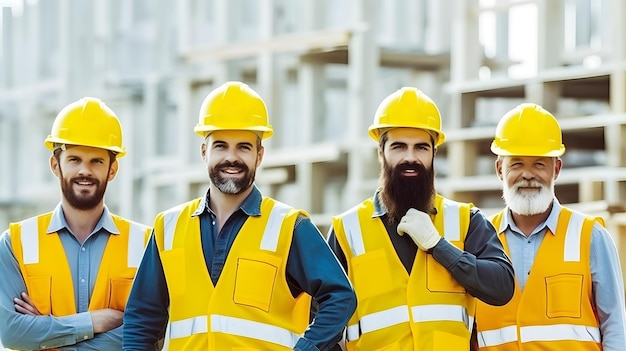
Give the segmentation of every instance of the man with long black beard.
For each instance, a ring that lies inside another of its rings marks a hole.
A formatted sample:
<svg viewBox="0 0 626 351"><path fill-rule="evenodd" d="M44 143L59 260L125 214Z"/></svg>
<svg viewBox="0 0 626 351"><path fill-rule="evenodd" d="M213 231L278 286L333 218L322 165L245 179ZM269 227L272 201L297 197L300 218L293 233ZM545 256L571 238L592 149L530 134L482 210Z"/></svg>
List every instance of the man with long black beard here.
<svg viewBox="0 0 626 351"><path fill-rule="evenodd" d="M254 184L255 174L264 156L262 141L273 134L265 104L259 95L247 85L240 82L227 82L209 93L200 108L199 122L193 130L204 139L200 149L211 182L205 195L157 215L153 234L135 280L124 319L124 350L148 351L162 336L168 350L269 350L328 351L340 340L343 327L356 307L356 298L347 277L318 230L305 212L264 196ZM319 307L314 320L309 324L311 297Z"/></svg>
<svg viewBox="0 0 626 351"><path fill-rule="evenodd" d="M122 345L122 317L132 282L151 229L110 213L103 200L109 182L113 180L118 170L118 159L127 153L122 145L122 133L119 121L113 112L100 99L84 98L65 107L57 116L44 145L53 152L49 160L52 173L58 178L63 198L53 211L12 224L0 239L0 333L3 344L11 349L27 350L60 348L75 350L120 350Z"/></svg>
<svg viewBox="0 0 626 351"><path fill-rule="evenodd" d="M561 129L556 118L540 106L533 104L522 104L507 112L497 126L491 150L497 157L495 164L496 174L502 182L506 207L491 219L513 263L516 280L515 295L508 304L497 307L478 303L476 318L477 333L475 344L482 351L532 351L589 350L626 351L626 314L623 279L616 247L601 218L587 215L561 205L555 196L555 182L561 171L565 147L562 143Z"/></svg>
<svg viewBox="0 0 626 351"><path fill-rule="evenodd" d="M346 326L346 350L457 351L468 350L476 302L477 298L489 304L504 305L513 295L513 270L493 227L479 209L472 206L447 199L437 194L434 187L434 172L433 163L437 148L445 139L438 109L432 100L415 88L405 87L388 96L378 107L373 124L369 129L369 136L378 142L378 155L382 165L380 186L373 196L355 207L333 218L333 225L328 237L329 244L346 270L354 286L358 299L357 309Z"/></svg>

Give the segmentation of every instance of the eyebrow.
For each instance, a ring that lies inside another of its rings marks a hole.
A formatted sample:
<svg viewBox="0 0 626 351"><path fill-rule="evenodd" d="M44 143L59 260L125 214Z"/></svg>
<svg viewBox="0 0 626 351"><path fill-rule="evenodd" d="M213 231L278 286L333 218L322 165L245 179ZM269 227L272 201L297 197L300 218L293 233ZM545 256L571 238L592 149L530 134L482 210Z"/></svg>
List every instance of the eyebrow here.
<svg viewBox="0 0 626 351"><path fill-rule="evenodd" d="M395 141L388 144L391 146L400 145L404 145L408 146L409 145L407 142L399 141ZM415 143L414 146L426 146L431 147L431 143L427 142L417 142L419 143Z"/></svg>

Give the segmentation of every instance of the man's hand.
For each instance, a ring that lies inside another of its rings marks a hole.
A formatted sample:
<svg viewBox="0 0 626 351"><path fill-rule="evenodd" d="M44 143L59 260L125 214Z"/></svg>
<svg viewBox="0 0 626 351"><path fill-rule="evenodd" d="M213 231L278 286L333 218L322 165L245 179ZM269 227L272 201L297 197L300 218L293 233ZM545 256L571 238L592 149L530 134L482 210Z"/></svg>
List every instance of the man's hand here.
<svg viewBox="0 0 626 351"><path fill-rule="evenodd" d="M441 239L441 237L431 220L430 216L424 212L412 208L411 207L403 217L397 227L397 231L399 235L408 234L421 250L427 251L434 247Z"/></svg>
<svg viewBox="0 0 626 351"><path fill-rule="evenodd" d="M41 314L35 305L35 304L26 292L22 292L19 298L18 297L14 298L14 306L16 311L23 314L27 315L36 316L40 316Z"/></svg>
<svg viewBox="0 0 626 351"><path fill-rule="evenodd" d="M118 310L108 308L106 309L90 311L93 326L94 334L106 332L122 325L123 312Z"/></svg>

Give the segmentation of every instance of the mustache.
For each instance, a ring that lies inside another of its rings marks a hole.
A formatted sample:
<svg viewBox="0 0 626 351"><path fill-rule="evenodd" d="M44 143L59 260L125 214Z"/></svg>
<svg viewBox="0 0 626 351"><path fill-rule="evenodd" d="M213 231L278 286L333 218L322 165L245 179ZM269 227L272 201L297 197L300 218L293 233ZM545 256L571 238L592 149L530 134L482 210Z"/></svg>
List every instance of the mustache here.
<svg viewBox="0 0 626 351"><path fill-rule="evenodd" d="M75 177L71 179L71 182L88 182L96 184L99 184L100 182L97 178L85 176L80 176L82 177Z"/></svg>
<svg viewBox="0 0 626 351"><path fill-rule="evenodd" d="M218 170L220 170L226 168L237 168L240 170L247 171L248 169L247 165L238 161L225 161L220 163L214 167Z"/></svg>
<svg viewBox="0 0 626 351"><path fill-rule="evenodd" d="M512 187L515 191L522 187L543 187L547 186L543 183L537 180L520 180L516 182L515 182Z"/></svg>
<svg viewBox="0 0 626 351"><path fill-rule="evenodd" d="M406 162L396 166L396 172L401 172L411 170L415 170L422 174L424 173L422 172L426 172L426 168L421 163L413 162Z"/></svg>

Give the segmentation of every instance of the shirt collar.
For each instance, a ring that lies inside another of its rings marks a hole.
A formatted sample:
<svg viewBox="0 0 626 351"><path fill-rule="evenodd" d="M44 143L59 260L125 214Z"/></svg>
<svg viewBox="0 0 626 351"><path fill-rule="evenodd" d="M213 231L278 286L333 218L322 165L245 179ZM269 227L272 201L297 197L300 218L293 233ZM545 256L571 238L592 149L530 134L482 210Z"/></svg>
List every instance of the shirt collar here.
<svg viewBox="0 0 626 351"><path fill-rule="evenodd" d="M559 216L562 207L558 200L554 197L552 204L552 208L549 215L545 221L537 226L533 232L534 233L546 227L547 227L552 234L555 235ZM508 228L514 229L517 231L521 232L514 222L512 218L511 210L507 206L505 210L503 218L498 232L500 233L504 232Z"/></svg>
<svg viewBox="0 0 626 351"><path fill-rule="evenodd" d="M63 229L67 229L71 234L71 229L70 229L64 214L61 203L59 203L53 211L51 220L48 226L46 233L51 234L59 231ZM120 234L119 230L115 224L108 209L106 204L103 209L103 212L99 220L91 234L95 233L103 229L112 234Z"/></svg>
<svg viewBox="0 0 626 351"><path fill-rule="evenodd" d="M387 213L387 209L380 197L380 188L376 190L374 195L373 198L374 207L374 211L372 215L373 218L377 217L381 217L385 215Z"/></svg>
<svg viewBox="0 0 626 351"><path fill-rule="evenodd" d="M263 196L258 188L254 184L252 190L252 191L241 204L240 208L243 212L249 216L261 216L261 204ZM210 190L208 190L202 198L198 206L192 215L192 217L200 215L206 211L210 213L214 212L209 208Z"/></svg>

